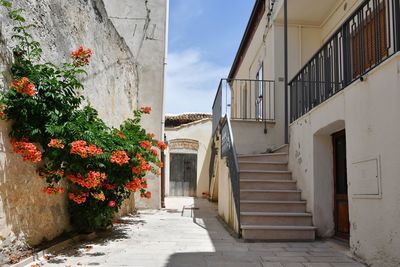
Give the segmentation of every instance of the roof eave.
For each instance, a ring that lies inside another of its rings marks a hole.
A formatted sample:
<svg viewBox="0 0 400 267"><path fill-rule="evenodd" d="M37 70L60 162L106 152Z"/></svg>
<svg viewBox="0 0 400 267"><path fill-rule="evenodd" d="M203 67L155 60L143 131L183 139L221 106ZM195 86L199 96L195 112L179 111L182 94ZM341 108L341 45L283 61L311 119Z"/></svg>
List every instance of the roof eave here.
<svg viewBox="0 0 400 267"><path fill-rule="evenodd" d="M248 23L244 34L241 41L238 51L236 54L235 58L228 76L228 79L234 79L246 53L261 20L265 11L265 0L257 0L254 6Z"/></svg>

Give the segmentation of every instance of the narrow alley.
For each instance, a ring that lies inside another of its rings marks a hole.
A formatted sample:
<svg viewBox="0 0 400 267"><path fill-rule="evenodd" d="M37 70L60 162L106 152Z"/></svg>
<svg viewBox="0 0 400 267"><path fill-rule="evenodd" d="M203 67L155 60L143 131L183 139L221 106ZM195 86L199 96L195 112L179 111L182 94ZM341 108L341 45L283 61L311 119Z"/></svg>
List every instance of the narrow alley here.
<svg viewBox="0 0 400 267"><path fill-rule="evenodd" d="M347 256L348 250L334 241L319 241L307 243L246 243L231 236L217 217L217 208L214 204L203 199L191 198L166 198L167 209L140 211L138 215L125 217L109 232L102 235L95 240L78 244L62 251L57 254L46 259L40 258L39 266L101 266L192 267L212 266L219 267L229 266L252 267L360 267L364 266Z"/></svg>

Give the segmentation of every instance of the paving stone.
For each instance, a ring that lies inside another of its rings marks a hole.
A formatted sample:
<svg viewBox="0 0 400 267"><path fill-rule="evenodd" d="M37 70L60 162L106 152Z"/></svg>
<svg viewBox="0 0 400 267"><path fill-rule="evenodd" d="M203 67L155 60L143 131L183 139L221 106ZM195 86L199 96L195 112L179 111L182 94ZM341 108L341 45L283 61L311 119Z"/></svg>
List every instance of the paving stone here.
<svg viewBox="0 0 400 267"><path fill-rule="evenodd" d="M283 263L283 266L286 267L303 267L305 266L301 263Z"/></svg>
<svg viewBox="0 0 400 267"><path fill-rule="evenodd" d="M286 248L290 246L290 244L288 243L277 243L274 242L270 243L260 243L263 244L264 247L271 248Z"/></svg>
<svg viewBox="0 0 400 267"><path fill-rule="evenodd" d="M351 263L332 263L332 266L335 267L364 267L366 266L360 263L354 262Z"/></svg>
<svg viewBox="0 0 400 267"><path fill-rule="evenodd" d="M289 247L300 248L312 248L313 246L312 242L306 242L308 243L301 242L297 242L299 243L289 243Z"/></svg>
<svg viewBox="0 0 400 267"><path fill-rule="evenodd" d="M308 262L308 260L304 257L283 257L285 256L280 257L276 256L270 257L261 256L262 260L268 262L295 262L299 263L304 262Z"/></svg>
<svg viewBox="0 0 400 267"><path fill-rule="evenodd" d="M331 242L322 242L316 241L318 242L313 242L312 245L313 247L320 248L331 248L335 245Z"/></svg>
<svg viewBox="0 0 400 267"><path fill-rule="evenodd" d="M275 247L267 248L269 247L265 248L256 248L258 247L253 248L249 247L249 251L254 251L275 252L285 252L286 250L285 248L277 247L273 248Z"/></svg>
<svg viewBox="0 0 400 267"><path fill-rule="evenodd" d="M236 246L229 245L226 245L222 246L216 247L216 251L232 251L243 252L247 252L249 251L248 247Z"/></svg>
<svg viewBox="0 0 400 267"><path fill-rule="evenodd" d="M312 256L308 256L307 259L311 262L319 262L334 263L338 263L355 262L350 258L345 256L337 257L332 257Z"/></svg>
<svg viewBox="0 0 400 267"><path fill-rule="evenodd" d="M262 266L265 267L284 267L281 263L277 262L262 262Z"/></svg>
<svg viewBox="0 0 400 267"><path fill-rule="evenodd" d="M311 255L306 252L289 252L285 251L287 252L275 252L275 255L281 257L292 257L296 256L300 257L309 256Z"/></svg>
<svg viewBox="0 0 400 267"><path fill-rule="evenodd" d="M224 261L232 261L240 263L240 262L245 263L249 263L261 261L261 257L258 254L249 252L235 252L229 251L231 252L223 252L212 255L205 257L206 260L210 262L211 261L223 262Z"/></svg>
<svg viewBox="0 0 400 267"><path fill-rule="evenodd" d="M207 267L262 267L261 263L244 263L230 262L224 261L222 262L207 262ZM187 265L186 267L188 267Z"/></svg>
<svg viewBox="0 0 400 267"><path fill-rule="evenodd" d="M285 252L287 248L281 247L270 247L265 245L267 244L261 243L251 243L253 244L249 244L248 249L250 251L260 251L277 252Z"/></svg>
<svg viewBox="0 0 400 267"><path fill-rule="evenodd" d="M323 241L298 243L292 242L271 242L249 243L233 238L216 218L217 212L214 204L202 199L179 198L177 203L194 203L199 209L192 212L196 219L182 216L180 212L174 213L166 210L150 211L141 211L139 215L130 216L127 223L117 225L108 233L93 241L80 243L64 250L50 262L41 258L40 265L44 267L63 266L107 266L152 267L363 267L344 254L348 249L338 246L337 244ZM172 204L180 211L182 206L167 198L167 205ZM85 246L89 244L93 247L88 252Z"/></svg>
<svg viewBox="0 0 400 267"><path fill-rule="evenodd" d="M315 256L326 256L341 257L346 256L343 253L330 250L331 251L324 251L316 252L312 251L308 252L310 254L308 255Z"/></svg>
<svg viewBox="0 0 400 267"><path fill-rule="evenodd" d="M311 251L311 248L305 247L299 247L295 248L289 247L284 249L289 252L306 252Z"/></svg>
<svg viewBox="0 0 400 267"><path fill-rule="evenodd" d="M304 263L302 264L306 267L332 267L332 265L328 263Z"/></svg>

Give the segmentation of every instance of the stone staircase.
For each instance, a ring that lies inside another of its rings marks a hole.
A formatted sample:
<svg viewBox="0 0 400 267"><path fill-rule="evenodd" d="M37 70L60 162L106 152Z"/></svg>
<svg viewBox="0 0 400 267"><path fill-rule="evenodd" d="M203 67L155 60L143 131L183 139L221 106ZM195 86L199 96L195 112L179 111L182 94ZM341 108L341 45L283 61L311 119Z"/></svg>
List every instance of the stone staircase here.
<svg viewBox="0 0 400 267"><path fill-rule="evenodd" d="M306 212L306 201L301 201L301 193L292 177L291 173L288 169L288 157L287 148L283 148L274 153L254 155L238 155L239 166L240 170L240 215L242 234L243 238L249 240L293 241L306 241L315 239L315 232L316 228L312 226L312 214Z"/></svg>

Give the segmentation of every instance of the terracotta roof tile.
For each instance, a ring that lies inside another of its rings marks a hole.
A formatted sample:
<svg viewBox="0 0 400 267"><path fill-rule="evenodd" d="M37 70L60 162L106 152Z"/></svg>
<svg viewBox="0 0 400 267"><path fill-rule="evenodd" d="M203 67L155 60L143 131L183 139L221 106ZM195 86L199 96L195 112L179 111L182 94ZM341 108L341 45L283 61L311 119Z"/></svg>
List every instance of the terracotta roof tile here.
<svg viewBox="0 0 400 267"><path fill-rule="evenodd" d="M165 127L175 127L186 124L204 119L207 119L212 117L212 115L208 113L182 113L184 114L170 115L166 115L165 118Z"/></svg>

